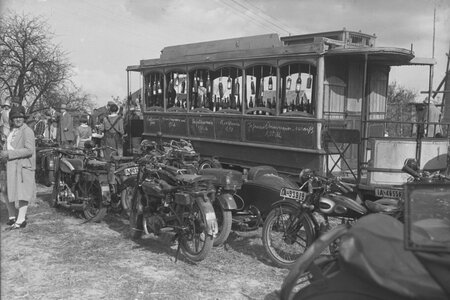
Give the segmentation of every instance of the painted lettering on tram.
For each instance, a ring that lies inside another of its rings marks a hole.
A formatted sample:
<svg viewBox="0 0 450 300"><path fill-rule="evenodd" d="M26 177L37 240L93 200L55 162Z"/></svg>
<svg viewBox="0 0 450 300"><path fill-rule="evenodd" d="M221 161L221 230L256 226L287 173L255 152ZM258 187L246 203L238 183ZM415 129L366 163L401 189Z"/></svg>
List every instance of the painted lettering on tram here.
<svg viewBox="0 0 450 300"><path fill-rule="evenodd" d="M229 133L233 133L235 129L236 128L240 128L240 122L231 120L221 120L220 119L219 124L225 131Z"/></svg>

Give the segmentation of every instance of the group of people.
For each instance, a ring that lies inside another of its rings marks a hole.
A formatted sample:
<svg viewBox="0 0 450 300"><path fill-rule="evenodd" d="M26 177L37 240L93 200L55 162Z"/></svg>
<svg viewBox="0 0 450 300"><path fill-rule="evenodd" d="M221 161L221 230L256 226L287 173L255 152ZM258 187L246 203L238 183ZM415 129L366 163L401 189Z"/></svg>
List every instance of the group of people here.
<svg viewBox="0 0 450 300"><path fill-rule="evenodd" d="M108 102L108 114L101 119L99 124L90 127L88 115L81 116L79 126L74 128L73 120L65 104L61 104L59 112L51 108L49 114L36 114L34 119L27 117L25 107L18 105L11 106L10 100L4 100L0 117L0 131L3 147L0 152L0 199L5 203L9 217L7 223L9 231L26 227L26 214L29 203L35 200L36 194L35 172L36 168L36 136L56 141L63 147L83 147L85 142L91 141L94 136L101 145L107 146L104 156L108 160L115 150L119 156L123 156L123 147L124 125L122 116L118 114L119 108L113 101Z"/></svg>

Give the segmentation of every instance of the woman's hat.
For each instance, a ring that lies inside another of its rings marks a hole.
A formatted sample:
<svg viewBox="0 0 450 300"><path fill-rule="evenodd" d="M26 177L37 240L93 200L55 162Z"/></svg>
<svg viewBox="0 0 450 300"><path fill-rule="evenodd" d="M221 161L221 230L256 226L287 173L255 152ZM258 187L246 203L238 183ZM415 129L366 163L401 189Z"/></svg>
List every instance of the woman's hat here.
<svg viewBox="0 0 450 300"><path fill-rule="evenodd" d="M14 106L13 106L10 111L9 116L10 120L14 119L15 118L26 118L26 112L25 107L21 106L16 107Z"/></svg>

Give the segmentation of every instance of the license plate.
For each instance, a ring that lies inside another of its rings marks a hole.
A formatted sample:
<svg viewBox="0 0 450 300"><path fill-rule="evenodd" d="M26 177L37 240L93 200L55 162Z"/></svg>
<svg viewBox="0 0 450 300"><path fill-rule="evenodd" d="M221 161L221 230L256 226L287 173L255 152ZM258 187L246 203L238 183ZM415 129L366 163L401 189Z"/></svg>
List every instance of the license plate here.
<svg viewBox="0 0 450 300"><path fill-rule="evenodd" d="M376 188L375 191L375 195L378 197L383 197L392 198L401 199L403 195L403 191L402 190L383 188Z"/></svg>
<svg viewBox="0 0 450 300"><path fill-rule="evenodd" d="M280 196L286 198L293 199L299 201L303 201L306 199L307 193L300 190L293 189L287 188L282 188L280 191Z"/></svg>
<svg viewBox="0 0 450 300"><path fill-rule="evenodd" d="M124 173L126 176L135 175L138 173L138 167L132 167L124 169Z"/></svg>

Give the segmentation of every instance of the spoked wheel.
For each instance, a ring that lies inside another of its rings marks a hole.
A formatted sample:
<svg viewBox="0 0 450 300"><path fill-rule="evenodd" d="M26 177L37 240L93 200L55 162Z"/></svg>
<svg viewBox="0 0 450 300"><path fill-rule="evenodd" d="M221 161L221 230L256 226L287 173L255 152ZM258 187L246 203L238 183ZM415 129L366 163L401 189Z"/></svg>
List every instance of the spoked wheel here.
<svg viewBox="0 0 450 300"><path fill-rule="evenodd" d="M306 213L302 213L301 211L290 206L285 206L281 205L271 210L264 223L263 227L262 238L265 250L276 266L283 268L290 268L299 257L303 254L306 249L313 241L316 235L314 227L310 216Z"/></svg>
<svg viewBox="0 0 450 300"><path fill-rule="evenodd" d="M142 196L140 192L136 192L136 194L134 198L133 196L135 192L133 188L130 202L129 218L130 224L130 235L132 239L140 239L142 236L144 232L143 223L143 215L141 203L141 198Z"/></svg>
<svg viewBox="0 0 450 300"><path fill-rule="evenodd" d="M217 220L218 226L218 232L215 238L214 237L214 241L213 245L215 246L219 246L223 244L227 239L231 231L232 225L232 213L233 212L224 210L218 199L216 199L213 203L214 212L215 212Z"/></svg>
<svg viewBox="0 0 450 300"><path fill-rule="evenodd" d="M78 184L77 192L79 199L85 201L85 206L83 210L84 215L86 219L96 222L100 222L106 215L107 209L102 202L102 193L100 183L97 181L93 181L81 180Z"/></svg>
<svg viewBox="0 0 450 300"><path fill-rule="evenodd" d="M127 186L121 193L121 203L123 211L125 212L127 216L130 216L131 210L132 200L134 191L134 187L130 186Z"/></svg>
<svg viewBox="0 0 450 300"><path fill-rule="evenodd" d="M188 216L184 218L184 222L183 226L186 227L179 239L180 246L185 256L192 261L201 261L205 259L213 247L213 236L208 234L207 231L206 211L213 211L211 203L204 203L200 206L195 202ZM204 207L210 205L211 206L209 210Z"/></svg>
<svg viewBox="0 0 450 300"><path fill-rule="evenodd" d="M203 169L212 168L221 168L221 166L220 162L214 159L204 159L199 165L199 170Z"/></svg>
<svg viewBox="0 0 450 300"><path fill-rule="evenodd" d="M55 174L55 180L52 191L52 195L50 201L50 206L55 208L58 207L58 199L60 198L61 180L61 172L59 171L58 170Z"/></svg>
<svg viewBox="0 0 450 300"><path fill-rule="evenodd" d="M293 299L298 291L312 282L324 278L333 274L339 270L339 267L337 259L337 252L331 255L322 256L323 254L331 245L336 243L342 236L348 232L348 225L340 225L325 233L318 238L293 265L288 275L283 282L279 298L288 300Z"/></svg>

